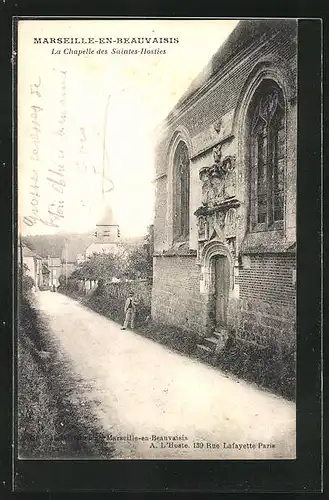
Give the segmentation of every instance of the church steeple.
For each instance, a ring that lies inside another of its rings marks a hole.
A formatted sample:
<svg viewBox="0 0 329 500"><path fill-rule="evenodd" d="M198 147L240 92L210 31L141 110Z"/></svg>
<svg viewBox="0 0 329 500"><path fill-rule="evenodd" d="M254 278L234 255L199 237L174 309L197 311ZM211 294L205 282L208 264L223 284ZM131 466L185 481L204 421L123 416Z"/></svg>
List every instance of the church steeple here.
<svg viewBox="0 0 329 500"><path fill-rule="evenodd" d="M119 226L115 221L111 207L108 205L106 205L100 218L96 226L95 236L99 242L101 241L105 243L118 243L120 235Z"/></svg>
<svg viewBox="0 0 329 500"><path fill-rule="evenodd" d="M96 226L107 226L116 225L114 221L113 211L111 207L107 204L104 208L101 216Z"/></svg>

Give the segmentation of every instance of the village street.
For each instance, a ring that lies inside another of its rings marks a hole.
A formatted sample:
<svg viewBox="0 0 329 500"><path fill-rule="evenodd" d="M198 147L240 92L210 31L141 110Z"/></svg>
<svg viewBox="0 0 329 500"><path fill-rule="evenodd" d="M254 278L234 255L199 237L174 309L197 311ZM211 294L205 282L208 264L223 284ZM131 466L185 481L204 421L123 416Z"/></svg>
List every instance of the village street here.
<svg viewBox="0 0 329 500"><path fill-rule="evenodd" d="M108 435L112 435L116 458L181 458L236 459L295 458L295 404L245 382L226 375L219 370L174 352L165 347L128 330L122 331L118 324L84 307L77 302L61 294L46 291L37 293L36 300L42 315L47 317L50 328L59 343L61 353L71 359L73 371L82 382L77 388L82 399L93 402L94 415ZM183 447L168 445L169 436L180 436L182 439L170 441Z"/></svg>

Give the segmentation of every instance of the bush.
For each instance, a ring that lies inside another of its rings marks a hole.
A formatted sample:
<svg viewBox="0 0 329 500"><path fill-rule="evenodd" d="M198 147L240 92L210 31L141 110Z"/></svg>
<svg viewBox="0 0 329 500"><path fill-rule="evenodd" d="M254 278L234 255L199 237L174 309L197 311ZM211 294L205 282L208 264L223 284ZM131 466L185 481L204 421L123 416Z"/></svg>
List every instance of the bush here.
<svg viewBox="0 0 329 500"><path fill-rule="evenodd" d="M123 273L124 261L124 254L122 253L118 255L108 254L94 254L84 262L78 265L77 269L73 271L70 277L71 279L84 280L101 280L99 279L109 280L115 277L121 277Z"/></svg>
<svg viewBox="0 0 329 500"><path fill-rule="evenodd" d="M20 287L21 285L21 291L20 289L21 294L25 295L29 293L35 285L35 283L33 279L28 273L29 270L25 264L24 264L22 269L20 265L18 271L18 280Z"/></svg>
<svg viewBox="0 0 329 500"><path fill-rule="evenodd" d="M129 279L142 279L151 277L153 272L153 257L144 246L140 246L135 248L128 254L127 261L127 265L125 271L125 276Z"/></svg>

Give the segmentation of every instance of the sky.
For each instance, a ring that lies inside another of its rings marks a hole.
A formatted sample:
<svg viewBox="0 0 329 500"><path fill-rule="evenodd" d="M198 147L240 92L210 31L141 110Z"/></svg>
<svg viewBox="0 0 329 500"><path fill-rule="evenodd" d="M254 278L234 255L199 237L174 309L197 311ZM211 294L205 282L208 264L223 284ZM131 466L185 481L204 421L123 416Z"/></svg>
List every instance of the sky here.
<svg viewBox="0 0 329 500"><path fill-rule="evenodd" d="M120 225L122 237L144 236L148 225L153 223L154 187L154 130L168 114L193 80L206 65L237 24L237 20L112 20L19 20L18 43L18 174L19 226L22 234L52 234L65 231L76 232L91 232L108 204L114 213L114 222ZM158 37L178 38L179 43L99 43L106 38ZM61 43L34 43L34 38L47 38L94 38L97 42L81 44ZM122 54L120 50L140 50L141 48L166 50L166 54ZM87 50L86 54L71 53L79 50Z"/></svg>

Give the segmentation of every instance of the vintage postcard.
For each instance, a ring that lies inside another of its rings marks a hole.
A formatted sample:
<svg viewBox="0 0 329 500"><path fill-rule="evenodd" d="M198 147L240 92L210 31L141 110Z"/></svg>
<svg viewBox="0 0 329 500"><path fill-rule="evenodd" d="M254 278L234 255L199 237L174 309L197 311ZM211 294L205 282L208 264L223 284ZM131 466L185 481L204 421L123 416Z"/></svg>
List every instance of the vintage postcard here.
<svg viewBox="0 0 329 500"><path fill-rule="evenodd" d="M17 20L18 259L18 364L17 446L19 459L142 459L237 460L296 459L295 365L296 359L296 243L297 65L297 21L293 19L37 19L27 18Z"/></svg>

